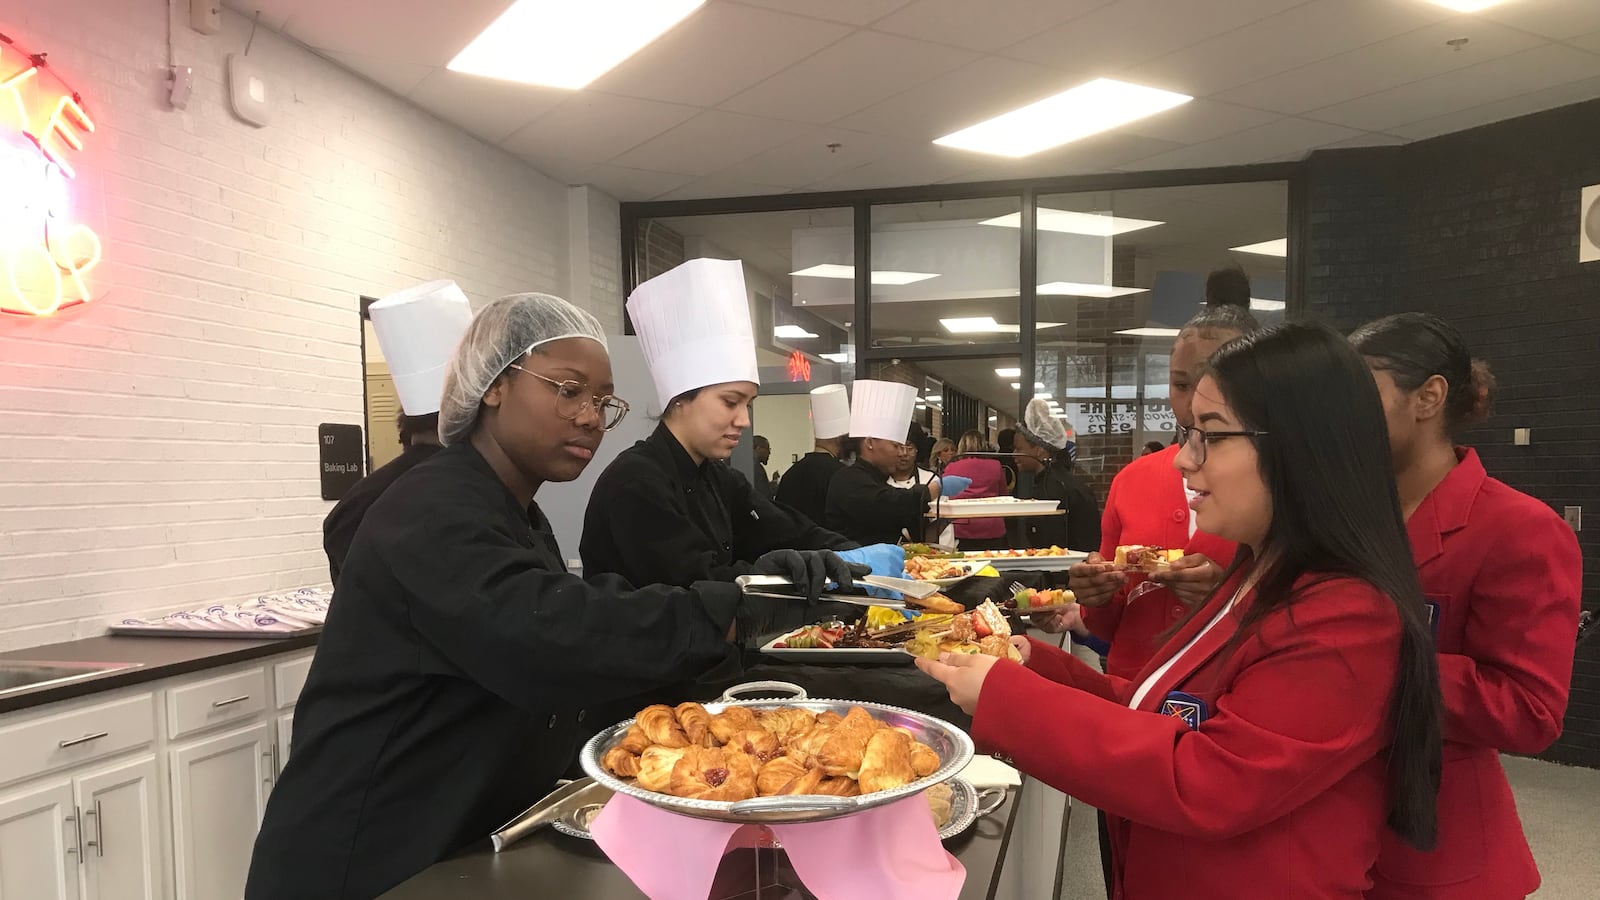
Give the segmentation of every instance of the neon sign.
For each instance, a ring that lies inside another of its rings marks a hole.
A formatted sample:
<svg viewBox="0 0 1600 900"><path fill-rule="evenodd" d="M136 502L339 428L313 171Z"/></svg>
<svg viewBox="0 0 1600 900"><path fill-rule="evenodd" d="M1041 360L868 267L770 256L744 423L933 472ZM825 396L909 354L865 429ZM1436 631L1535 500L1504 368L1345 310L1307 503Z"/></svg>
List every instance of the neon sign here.
<svg viewBox="0 0 1600 900"><path fill-rule="evenodd" d="M791 382L809 382L812 374L810 361L800 350L792 351L787 363L787 369Z"/></svg>
<svg viewBox="0 0 1600 900"><path fill-rule="evenodd" d="M84 148L84 136L95 132L95 124L83 108L81 98L50 74L42 54L28 55L0 35L0 313L44 317L64 308L88 302L94 297L87 275L101 262L102 248L99 236L85 223L74 222L71 185L78 176L70 157Z"/></svg>

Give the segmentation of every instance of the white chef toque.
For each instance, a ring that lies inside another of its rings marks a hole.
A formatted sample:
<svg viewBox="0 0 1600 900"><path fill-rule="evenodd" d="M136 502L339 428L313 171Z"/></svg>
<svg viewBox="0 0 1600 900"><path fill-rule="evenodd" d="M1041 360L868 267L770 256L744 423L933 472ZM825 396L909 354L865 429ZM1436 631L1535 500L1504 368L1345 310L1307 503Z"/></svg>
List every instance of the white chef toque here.
<svg viewBox="0 0 1600 900"><path fill-rule="evenodd" d="M417 285L391 294L371 304L369 313L372 325L404 412L408 416L423 416L439 412L445 376L457 345L473 317L468 298L452 280L437 280Z"/></svg>
<svg viewBox="0 0 1600 900"><path fill-rule="evenodd" d="M916 399L916 388L907 384L859 379L854 382L854 395L851 403L849 432L852 437L880 439L900 443L906 441Z"/></svg>
<svg viewBox="0 0 1600 900"><path fill-rule="evenodd" d="M742 262L735 260L693 259L636 287L626 303L654 382L663 412L673 398L693 389L729 382L760 383Z"/></svg>
<svg viewBox="0 0 1600 900"><path fill-rule="evenodd" d="M846 435L850 431L851 410L846 388L842 385L827 385L811 390L810 395L811 417L814 437L819 440L834 438Z"/></svg>

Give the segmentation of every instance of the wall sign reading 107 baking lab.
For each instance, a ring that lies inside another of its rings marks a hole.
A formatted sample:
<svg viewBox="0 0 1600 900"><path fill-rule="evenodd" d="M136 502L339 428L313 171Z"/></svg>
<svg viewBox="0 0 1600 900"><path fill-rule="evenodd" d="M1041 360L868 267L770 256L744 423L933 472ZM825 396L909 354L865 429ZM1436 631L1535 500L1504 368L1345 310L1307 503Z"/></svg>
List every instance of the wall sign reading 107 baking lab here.
<svg viewBox="0 0 1600 900"><path fill-rule="evenodd" d="M96 126L84 108L83 99L53 74L44 54L27 52L9 37L0 34L0 313L42 317L96 298L92 274L102 257L101 239L85 221L82 181L75 163Z"/></svg>

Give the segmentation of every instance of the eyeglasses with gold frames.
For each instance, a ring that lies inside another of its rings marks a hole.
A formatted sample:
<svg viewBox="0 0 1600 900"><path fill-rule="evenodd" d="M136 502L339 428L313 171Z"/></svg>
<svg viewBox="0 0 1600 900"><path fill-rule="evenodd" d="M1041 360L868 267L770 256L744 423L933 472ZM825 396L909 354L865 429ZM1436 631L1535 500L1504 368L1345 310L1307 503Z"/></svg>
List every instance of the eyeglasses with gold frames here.
<svg viewBox="0 0 1600 900"><path fill-rule="evenodd" d="M513 362L508 367L543 381L552 386L555 392L555 408L558 416L568 420L575 420L587 409L596 409L601 419L602 428L607 431L614 429L623 420L630 408L627 402L613 395L602 396L590 394L587 385L573 380L559 381L524 368Z"/></svg>

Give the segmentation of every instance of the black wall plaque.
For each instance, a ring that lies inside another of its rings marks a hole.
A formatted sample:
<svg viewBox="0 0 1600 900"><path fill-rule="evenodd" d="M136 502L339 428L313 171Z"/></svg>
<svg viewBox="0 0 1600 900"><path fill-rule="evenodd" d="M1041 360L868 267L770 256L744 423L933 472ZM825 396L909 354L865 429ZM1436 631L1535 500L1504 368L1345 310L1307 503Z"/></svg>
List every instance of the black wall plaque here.
<svg viewBox="0 0 1600 900"><path fill-rule="evenodd" d="M318 428L319 445L321 496L323 500L339 500L357 482L363 477L365 451L362 428L357 425L323 423Z"/></svg>

